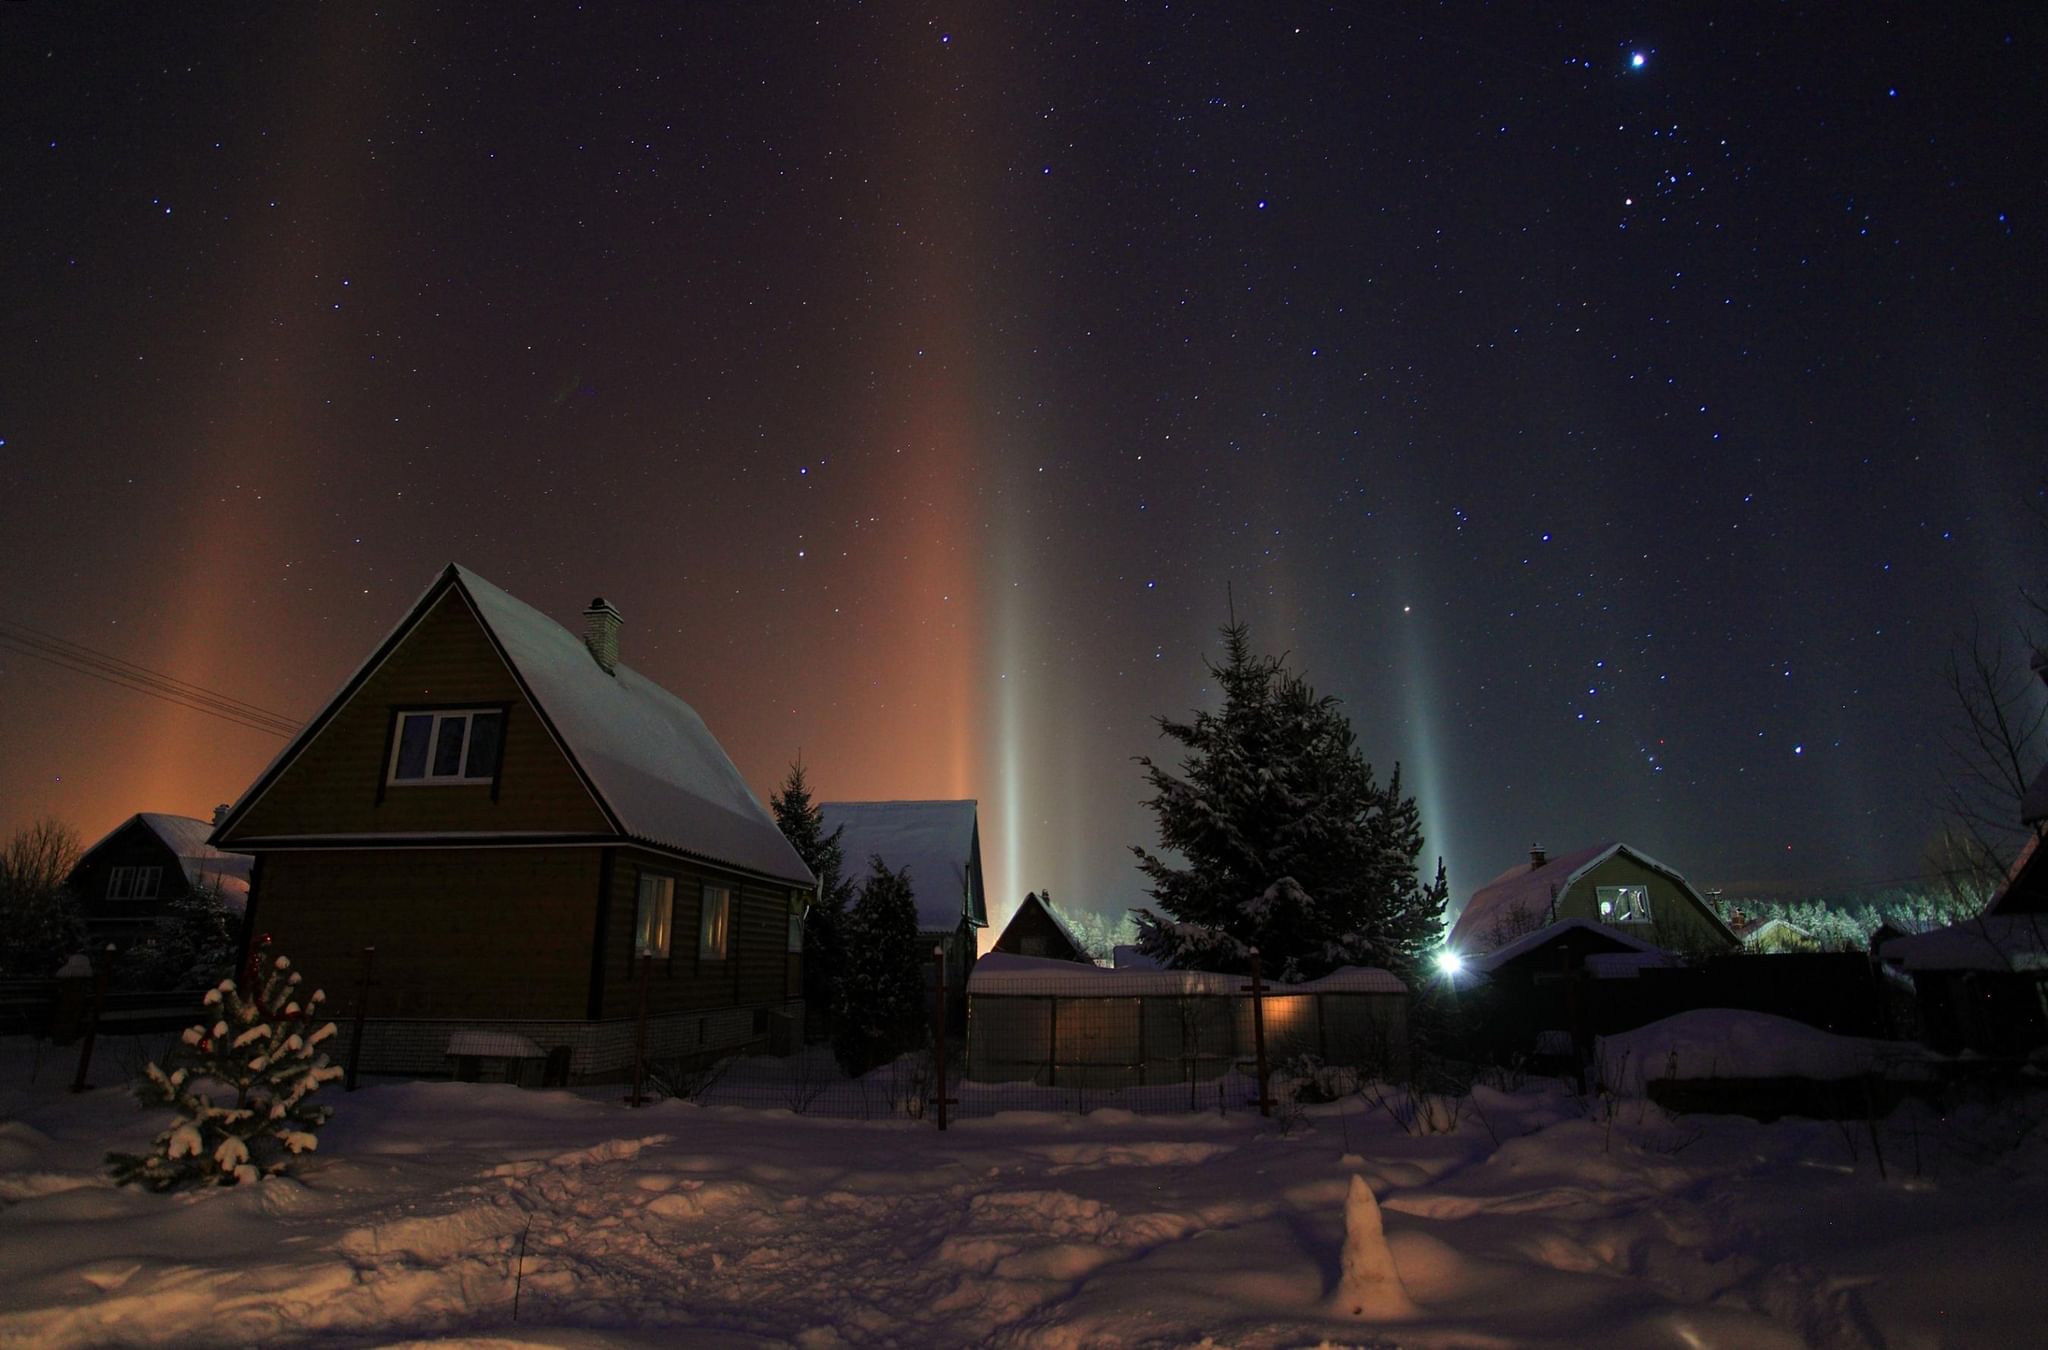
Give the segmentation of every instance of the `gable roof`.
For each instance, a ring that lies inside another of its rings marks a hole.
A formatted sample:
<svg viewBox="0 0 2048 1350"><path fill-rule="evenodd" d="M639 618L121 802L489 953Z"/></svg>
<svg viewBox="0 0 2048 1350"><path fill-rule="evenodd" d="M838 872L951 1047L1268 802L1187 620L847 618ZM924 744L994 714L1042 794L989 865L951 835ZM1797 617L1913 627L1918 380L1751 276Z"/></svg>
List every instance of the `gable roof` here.
<svg viewBox="0 0 2048 1350"><path fill-rule="evenodd" d="M623 837L778 880L810 887L815 879L693 708L678 697L622 662L609 675L591 656L582 640L540 612L467 569L452 563L365 663L234 806L212 837L221 838L436 604L453 594L472 612L599 807Z"/></svg>
<svg viewBox="0 0 2048 1350"><path fill-rule="evenodd" d="M1057 932L1079 956L1092 962L1093 958L1051 902L1037 892L1029 892L1005 925L1002 933L997 940L998 946L1029 909L1036 908L1051 922Z"/></svg>
<svg viewBox="0 0 2048 1350"><path fill-rule="evenodd" d="M1453 926L1448 943L1461 952L1483 951L1495 926L1522 910L1539 923L1549 923L1553 902L1588 872L1615 855L1623 855L1676 884L1718 927L1727 928L1682 874L1623 843L1610 841L1552 857L1539 866L1525 861L1512 867L1472 894Z"/></svg>
<svg viewBox="0 0 2048 1350"><path fill-rule="evenodd" d="M213 827L208 821L166 813L140 812L124 821L79 855L81 864L103 846L137 823L153 833L177 860L189 886L217 885L225 898L234 901L246 898L253 861L252 855L219 850L209 842Z"/></svg>
<svg viewBox="0 0 2048 1350"><path fill-rule="evenodd" d="M825 802L818 805L822 830L827 834L843 828L840 844L849 877L865 876L870 858L879 854L890 869L909 871L922 931L951 930L964 918L974 927L987 926L985 900L969 869L979 872L977 802L970 800Z"/></svg>
<svg viewBox="0 0 2048 1350"><path fill-rule="evenodd" d="M1497 950L1474 957L1469 963L1470 968L1481 973L1491 973L1527 953L1560 940L1575 932L1582 931L1609 940L1621 950L1617 953L1637 957L1669 957L1669 953L1655 945L1613 927L1587 919L1573 917L1525 933Z"/></svg>

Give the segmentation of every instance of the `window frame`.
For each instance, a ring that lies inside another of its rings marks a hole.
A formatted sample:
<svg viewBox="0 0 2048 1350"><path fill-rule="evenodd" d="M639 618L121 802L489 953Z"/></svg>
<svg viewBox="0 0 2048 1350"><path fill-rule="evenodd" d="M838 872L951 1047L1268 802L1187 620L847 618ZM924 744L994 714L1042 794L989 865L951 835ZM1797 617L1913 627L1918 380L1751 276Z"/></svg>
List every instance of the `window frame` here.
<svg viewBox="0 0 2048 1350"><path fill-rule="evenodd" d="M636 963L644 957L668 961L673 959L674 937L674 900L677 878L673 873L641 869L636 878L636 900L631 943L632 958ZM659 893L655 903L661 911L658 927L662 940L659 948L643 947L642 940L649 883L654 883Z"/></svg>
<svg viewBox="0 0 2048 1350"><path fill-rule="evenodd" d="M1596 909L1602 922L1621 924L1654 923L1650 903L1649 888L1644 883L1595 886ZM1608 908L1610 904L1621 908L1621 912L1613 912Z"/></svg>
<svg viewBox="0 0 2048 1350"><path fill-rule="evenodd" d="M705 882L700 886L697 960L700 965L707 962L723 962L730 959L733 947L734 887ZM716 935L720 941L715 949L709 944L713 934L711 898L715 894L721 897Z"/></svg>
<svg viewBox="0 0 2048 1350"><path fill-rule="evenodd" d="M159 898L161 894L163 867L159 865L116 865L110 868L106 897L110 901L150 901Z"/></svg>
<svg viewBox="0 0 2048 1350"><path fill-rule="evenodd" d="M390 788L489 786L495 802L502 776L510 712L509 704L463 703L393 706L387 728L387 746L380 783L380 801L383 791ZM499 720L499 735L495 758L488 775L472 776L466 771L473 746L473 722L478 715L496 715ZM400 777L398 771L404 748L404 729L408 718L425 717L432 718L426 748L426 773L418 777ZM432 772L444 723L458 718L464 722L462 764L456 775L439 775Z"/></svg>

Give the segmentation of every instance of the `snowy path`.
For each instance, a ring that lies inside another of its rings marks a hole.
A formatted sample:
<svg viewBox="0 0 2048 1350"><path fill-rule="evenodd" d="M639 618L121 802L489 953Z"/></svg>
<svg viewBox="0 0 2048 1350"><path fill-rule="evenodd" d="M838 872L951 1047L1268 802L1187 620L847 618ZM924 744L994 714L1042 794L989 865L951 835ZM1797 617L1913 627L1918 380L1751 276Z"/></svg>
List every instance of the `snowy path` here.
<svg viewBox="0 0 2048 1350"><path fill-rule="evenodd" d="M335 1097L340 1110L302 1179L163 1197L108 1187L94 1166L101 1151L145 1138L148 1121L120 1094L18 1093L0 1105L0 1344L368 1344L455 1336L540 1344L889 1345L1283 1344L1873 1346L2008 1344L2033 1314L2027 1265L2048 1234L2040 1153L2013 1153L1933 1179L1879 1181L1868 1155L1853 1161L1836 1126L1710 1119L1674 1124L1653 1111L1608 1130L1555 1090L1482 1095L1486 1116L1447 1136L1412 1138L1361 1105L1322 1108L1287 1135L1252 1118L1015 1115L963 1123L943 1137L927 1125L827 1121L669 1103L635 1113L591 1097L467 1085L411 1083ZM1347 1186L1356 1173L1379 1195L1393 1259L1419 1315L1401 1324L1360 1325L1334 1306Z"/></svg>

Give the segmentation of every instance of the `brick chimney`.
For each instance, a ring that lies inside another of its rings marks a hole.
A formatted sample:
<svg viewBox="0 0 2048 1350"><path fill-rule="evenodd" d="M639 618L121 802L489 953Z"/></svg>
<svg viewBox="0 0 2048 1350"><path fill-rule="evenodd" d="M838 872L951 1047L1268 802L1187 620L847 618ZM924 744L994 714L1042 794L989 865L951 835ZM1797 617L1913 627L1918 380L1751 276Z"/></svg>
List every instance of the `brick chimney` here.
<svg viewBox="0 0 2048 1350"><path fill-rule="evenodd" d="M1529 851L1531 870L1543 867L1547 860L1547 853L1545 847L1540 844L1532 844Z"/></svg>
<svg viewBox="0 0 2048 1350"><path fill-rule="evenodd" d="M607 674L615 674L619 655L619 634L623 621L619 610L600 596L594 599L584 612L585 624L584 642L592 657Z"/></svg>

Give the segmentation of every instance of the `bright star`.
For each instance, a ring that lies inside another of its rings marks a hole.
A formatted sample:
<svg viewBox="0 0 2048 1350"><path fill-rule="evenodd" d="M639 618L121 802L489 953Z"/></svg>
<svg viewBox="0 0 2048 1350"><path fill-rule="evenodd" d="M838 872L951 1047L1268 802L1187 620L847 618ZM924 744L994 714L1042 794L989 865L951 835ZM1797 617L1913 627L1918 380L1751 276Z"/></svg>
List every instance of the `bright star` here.
<svg viewBox="0 0 2048 1350"><path fill-rule="evenodd" d="M1631 55L1630 62L1631 69L1642 69L1646 64L1647 59L1645 54L1641 52L1636 52Z"/></svg>

